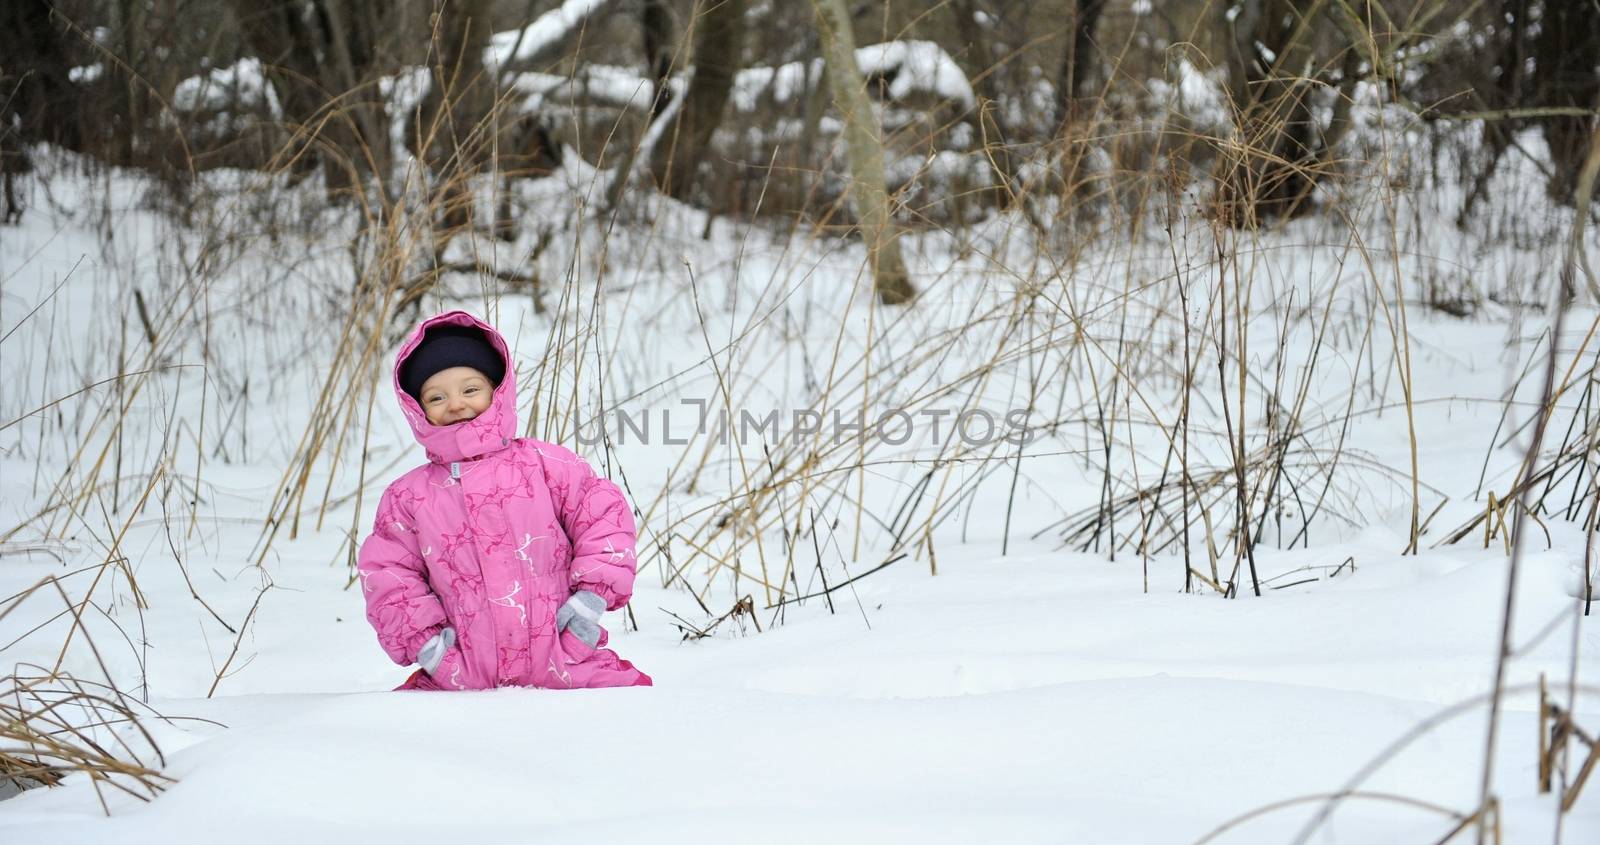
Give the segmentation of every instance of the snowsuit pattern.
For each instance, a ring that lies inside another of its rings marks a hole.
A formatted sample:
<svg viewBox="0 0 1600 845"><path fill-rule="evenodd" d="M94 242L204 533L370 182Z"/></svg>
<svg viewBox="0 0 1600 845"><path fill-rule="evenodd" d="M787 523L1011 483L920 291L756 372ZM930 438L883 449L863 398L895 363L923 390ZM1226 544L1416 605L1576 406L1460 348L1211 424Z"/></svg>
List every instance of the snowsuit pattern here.
<svg viewBox="0 0 1600 845"><path fill-rule="evenodd" d="M505 686L564 688L651 685L651 679L604 646L608 638L603 628L596 649L554 626L557 611L577 589L593 591L614 611L629 601L635 576L635 524L621 491L567 448L516 435L515 374L505 342L495 330L465 312L453 311L428 319L412 333L397 356L393 382L400 405L429 461L392 482L379 501L373 531L359 549L358 571L370 621L385 652L400 666L416 663L419 649L449 624L458 637L431 676L419 670L401 689L486 689ZM400 367L432 326L475 326L508 364L490 407L474 419L451 426L433 426L416 400L400 386Z"/></svg>

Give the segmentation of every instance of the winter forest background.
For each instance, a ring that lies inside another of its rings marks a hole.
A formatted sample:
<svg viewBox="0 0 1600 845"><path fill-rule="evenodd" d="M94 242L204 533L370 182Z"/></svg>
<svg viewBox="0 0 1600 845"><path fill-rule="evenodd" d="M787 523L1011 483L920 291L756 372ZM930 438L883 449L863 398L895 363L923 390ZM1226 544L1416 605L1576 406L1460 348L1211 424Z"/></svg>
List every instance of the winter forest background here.
<svg viewBox="0 0 1600 845"><path fill-rule="evenodd" d="M0 827L7 841L369 840L621 840L1247 842L1592 842L1600 828L1596 519L1600 512L1600 203L1600 5L1594 0L389 0L3 0L0 24ZM625 489L640 527L638 588L631 606L606 618L614 648L657 678L652 689L407 695L364 620L353 560L384 484L422 460L388 389L395 347L418 319L454 306L485 316L514 346L524 433L573 447Z"/></svg>

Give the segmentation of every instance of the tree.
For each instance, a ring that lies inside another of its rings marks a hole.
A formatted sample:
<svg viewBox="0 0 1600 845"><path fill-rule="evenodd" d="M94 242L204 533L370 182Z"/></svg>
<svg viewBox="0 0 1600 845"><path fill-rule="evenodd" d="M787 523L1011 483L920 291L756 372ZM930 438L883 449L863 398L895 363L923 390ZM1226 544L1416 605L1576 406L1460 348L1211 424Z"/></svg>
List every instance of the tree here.
<svg viewBox="0 0 1600 845"><path fill-rule="evenodd" d="M1553 167L1549 187L1550 194L1563 202L1572 203L1579 174L1598 126L1593 111L1600 107L1600 10L1593 0L1546 0L1539 30L1533 42L1535 99L1538 105L1546 107L1590 110L1590 115L1559 114L1540 117L1538 124L1549 148Z"/></svg>
<svg viewBox="0 0 1600 845"><path fill-rule="evenodd" d="M302 142L315 146L331 198L346 196L358 190L366 180L385 193L392 159L388 130L387 106L377 84L380 77L393 69L394 62L379 42L401 28L394 25L399 6L350 0L232 0L249 50L262 60L287 122L300 133Z"/></svg>
<svg viewBox="0 0 1600 845"><path fill-rule="evenodd" d="M979 10L977 0L956 0L954 7L958 29L972 73L977 100L973 123L984 145L984 153L992 171L996 205L1008 204L1016 169L1012 161L1007 127L999 114L999 104L1001 100L1000 75L996 73L996 60L990 46L990 37L979 25Z"/></svg>
<svg viewBox="0 0 1600 845"><path fill-rule="evenodd" d="M1065 16L1063 41L1065 45L1057 75L1053 139L1058 143L1059 157L1056 173L1066 194L1075 194L1084 183L1084 165L1094 131L1091 124L1095 117L1094 100L1090 93L1099 80L1099 61L1095 45L1096 33L1105 0L1071 0L1072 14Z"/></svg>
<svg viewBox="0 0 1600 845"><path fill-rule="evenodd" d="M715 130L721 122L740 62L743 44L745 0L699 0L690 27L694 32L693 72L683 100L652 153L651 170L660 190L676 199L688 200L696 182L696 173Z"/></svg>
<svg viewBox="0 0 1600 845"><path fill-rule="evenodd" d="M671 100L671 90L668 85L676 57L672 48L672 24L670 11L666 0L642 0L640 15L640 25L646 63L654 89L649 116L650 123L659 117Z"/></svg>
<svg viewBox="0 0 1600 845"><path fill-rule="evenodd" d="M72 149L80 149L84 140L77 110L77 91L68 74L71 66L64 29L52 18L51 5L45 0L18 0L0 4L0 30L11 34L5 51L0 52L0 172L3 176L5 201L4 223L20 219L22 208L15 194L16 179L33 168L26 145L43 141Z"/></svg>
<svg viewBox="0 0 1600 845"><path fill-rule="evenodd" d="M1229 56L1229 80L1238 136L1222 157L1218 173L1219 203L1227 220L1233 225L1254 226L1267 219L1293 216L1308 209L1306 202L1315 184L1310 174L1315 155L1312 116L1308 99L1311 63L1311 20L1327 5L1317 0L1299 11L1291 0L1243 0L1235 5L1232 23L1234 37Z"/></svg>
<svg viewBox="0 0 1600 845"><path fill-rule="evenodd" d="M1106 0L1073 0L1075 13L1069 19L1070 35L1065 41L1066 48L1058 75L1056 108L1057 136L1062 136L1069 124L1080 117L1079 103L1088 98L1088 89L1095 81L1095 33Z"/></svg>
<svg viewBox="0 0 1600 845"><path fill-rule="evenodd" d="M894 236L892 216L885 184L883 146L877 130L878 125L856 61L854 37L844 0L813 0L824 59L827 69L825 74L838 107L843 114L851 175L850 189L861 235L865 241L875 290L883 304L900 304L910 301L916 294Z"/></svg>
<svg viewBox="0 0 1600 845"><path fill-rule="evenodd" d="M495 79L486 71L483 57L491 41L491 0L435 0L432 23L433 41L429 62L430 82L411 129L418 135L411 141L420 158L429 165L439 199L441 228L447 241L453 231L470 224L473 210L470 180L494 149L491 134L497 121L490 119L496 99Z"/></svg>
<svg viewBox="0 0 1600 845"><path fill-rule="evenodd" d="M1439 60L1407 90L1413 101L1425 104L1424 117L1475 112L1483 116L1483 148L1481 158L1464 166L1463 181L1472 181L1456 224L1465 225L1476 205L1486 196L1499 163L1522 130L1538 128L1549 148L1548 194L1562 202L1574 202L1573 189L1595 127L1595 110L1600 107L1600 19L1591 0L1503 0L1462 17L1462 26L1435 38Z"/></svg>

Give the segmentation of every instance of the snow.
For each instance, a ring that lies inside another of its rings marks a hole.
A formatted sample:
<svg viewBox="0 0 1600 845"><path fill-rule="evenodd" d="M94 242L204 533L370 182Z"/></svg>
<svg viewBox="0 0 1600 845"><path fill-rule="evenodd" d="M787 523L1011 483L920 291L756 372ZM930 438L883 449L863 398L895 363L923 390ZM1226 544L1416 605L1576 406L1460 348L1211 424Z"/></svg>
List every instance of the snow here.
<svg viewBox="0 0 1600 845"><path fill-rule="evenodd" d="M885 91L891 100L903 100L914 94L925 94L956 103L965 109L972 109L976 102L972 87L957 63L938 45L932 42L915 40L899 40L880 43L857 48L855 56L862 75L893 74L893 80ZM792 62L777 66L761 66L746 68L736 75L732 98L740 110L753 110L763 96L780 103L789 102L810 89L812 82L821 79L820 69L821 59L808 62Z"/></svg>
<svg viewBox="0 0 1600 845"><path fill-rule="evenodd" d="M757 66L743 69L736 74L731 98L736 107L744 112L756 109L762 97L767 97L778 103L788 103L810 90L814 82L820 82L822 62L818 59L807 62L792 62L776 66Z"/></svg>
<svg viewBox="0 0 1600 845"><path fill-rule="evenodd" d="M449 834L497 839L510 835L691 842L756 829L787 843L829 837L849 841L1091 838L1103 842L1191 841L1254 805L1334 788L1418 722L1483 687L1493 646L1491 619L1504 568L1485 552L1370 560L1380 583L1363 583L1365 570L1253 603L1140 592L1137 571L1090 556L1037 551L1000 557L992 547L967 550L937 578L905 569L862 584L837 613L747 638L681 644L665 629L618 635L619 648L657 675L657 688L563 693L518 690L452 695L365 693L393 677L366 649L356 595L338 592L325 566L307 561L277 574L288 586L324 597L278 607L254 634L261 646L277 643L222 699L166 699L163 710L223 722L157 725L178 784L151 805L113 794L110 818L96 812L89 783L29 792L0 806L0 830L22 842L197 842L225 824L239 843L313 840L355 828L367 839L417 843ZM1443 724L1405 749L1361 787L1462 808L1476 788L1483 725L1481 711ZM1512 696L1500 773L1513 841L1549 841L1550 803L1533 792L1531 737L1533 722L1526 694ZM1320 842L1407 843L1439 835L1447 820L1415 809L1352 801L1335 811ZM1310 818L1314 804L1244 824L1222 842L1284 842ZM1567 612L1536 565L1526 619ZM1600 829L1600 803L1586 797L1568 823L1569 842ZM648 589L634 604L645 609L666 597ZM1540 648L1556 670L1558 649Z"/></svg>
<svg viewBox="0 0 1600 845"><path fill-rule="evenodd" d="M266 79L260 59L248 56L224 68L218 68L201 75L185 79L176 86L173 96L173 108L181 112L190 112L231 109L242 110L265 108L272 117L281 117L281 110L274 91Z"/></svg>
<svg viewBox="0 0 1600 845"><path fill-rule="evenodd" d="M103 63L97 62L87 65L74 67L69 70L68 75L69 80L78 84L90 84L99 79L104 73Z"/></svg>
<svg viewBox="0 0 1600 845"><path fill-rule="evenodd" d="M1178 78L1176 88L1182 112L1204 126L1223 126L1231 113L1231 103L1222 83L1220 69L1210 74L1201 71L1185 56L1180 56L1176 63Z"/></svg>
<svg viewBox="0 0 1600 845"><path fill-rule="evenodd" d="M1507 160L1494 188L1519 230L1451 225L1460 186L1421 183L1391 214L1380 198L1351 205L1373 266L1349 257L1348 230L1314 217L1236 243L1259 270L1250 295L1246 440L1265 449L1266 386L1279 376L1307 391L1292 469L1302 490L1328 490L1305 536L1294 504L1266 524L1254 561L1263 595L1183 592L1183 553L1065 544L1063 521L1096 505L1107 477L1119 493L1158 478L1182 384L1169 363L1183 355L1175 277L1200 315L1219 284L1211 224L1181 195L1170 239L1141 240L1113 227L1065 266L998 214L960 233L908 232L903 239L924 298L909 310L871 310L862 291L862 249L803 228L783 235L643 195L619 222L582 219L600 175L573 157L553 178L518 187L519 241L461 238L451 252L540 274L550 286L540 314L524 294L475 277L446 276L423 310L463 304L502 326L521 366L523 411L541 409L534 433L554 437L604 408L673 413L673 434L693 436L692 398L850 415L866 393L870 407L1068 410L1016 463L926 442L817 456L788 597L839 585L903 551L907 556L822 598L771 608L757 569L784 565L784 532L712 528L772 461L796 460L793 444L627 443L581 451L626 482L645 529L632 625L608 614L613 647L657 679L653 689L412 694L386 692L406 675L379 651L347 569L349 532L364 533L378 489L421 458L388 394L349 432L344 462L314 467L295 539L285 527L257 567L261 529L332 359L364 236L348 213L321 208L314 175L299 185L207 172L194 190L204 224L186 228L150 209L151 183L126 171L86 176L65 153L41 151L51 188L0 240L0 533L0 616L4 667L53 663L69 623L54 588L16 597L52 575L70 597L94 601L64 668L84 678L109 680L172 720L145 719L175 784L150 804L95 784L83 775L0 802L0 841L96 842L305 841L571 838L701 843L716 840L1192 842L1264 804L1348 788L1405 796L1466 813L1476 804L1508 563L1501 541L1431 545L1485 506L1483 490L1503 491L1522 460L1530 386L1510 382L1538 359L1547 315L1503 303L1537 296L1566 218L1546 204L1527 161ZM1576 665L1578 723L1594 732L1600 632L1575 615L1587 535L1550 513L1526 537L1493 783L1509 842L1554 841L1555 798L1535 790L1535 685L1542 674L1562 698ZM1355 796L1340 803L1306 842L1436 842L1453 820L1410 806ZM1421 512L1433 515L1418 554L1403 554L1413 501L1409 426L1394 368L1401 337L1363 327L1397 277L1405 287ZM1194 410L1193 471L1226 469L1234 435L1223 427L1215 360L1207 358ZM1320 809L1310 801L1240 822L1216 842L1292 842ZM1418 304L1423 280L1482 294L1480 315L1458 320ZM110 451L84 508L45 509L57 484L84 485L83 443ZM1563 823L1567 843L1600 835L1600 789L1592 782ZM147 353L159 370L135 393L96 384ZM891 527L903 502L937 553L897 548ZM911 495L939 456L952 474L939 506ZM758 610L687 642L679 624L706 626L746 594ZM1600 311L1580 302L1562 336L1571 355ZM1118 432L1108 467L1091 403L1098 390ZM162 333L154 351L139 325L133 289L154 307ZM1139 379L1120 383L1105 351L1122 343ZM124 426L95 426L100 409L127 402ZM168 302L206 315L173 325L159 318ZM1209 573L1204 529L1194 528L1194 568ZM1215 533L1224 574L1235 560L1223 525ZM1040 316L1010 310L1036 284ZM1325 314L1320 365L1307 313ZM128 561L90 584L113 548ZM1028 402L1030 369L1052 391ZM205 286L186 274L205 255ZM1064 354L1065 335L1093 341ZM1390 219L1422 224L1385 235ZM964 166L941 154L928 169Z"/></svg>
<svg viewBox="0 0 1600 845"><path fill-rule="evenodd" d="M588 64L572 75L525 72L509 75L508 86L526 97L518 108L528 113L540 113L549 101L598 103L617 108L643 110L649 107L654 90L651 82L630 69L598 64ZM681 81L673 80L668 83L681 95Z"/></svg>
<svg viewBox="0 0 1600 845"><path fill-rule="evenodd" d="M499 32L491 36L491 46L485 50L484 63L491 67L532 59L567 37L593 14L609 4L612 0L565 0L559 6L542 14L523 29Z"/></svg>
<svg viewBox="0 0 1600 845"><path fill-rule="evenodd" d="M418 105L426 94L431 82L431 72L425 67L411 67L398 74L380 78L378 83L381 96L392 105L391 111L398 115L396 120L403 123L407 121L407 117Z"/></svg>
<svg viewBox="0 0 1600 845"><path fill-rule="evenodd" d="M862 74L895 72L895 78L887 92L896 101L914 93L924 93L955 102L970 110L976 102L972 87L955 61L936 43L918 40L897 40L858 48L855 55ZM484 61L490 68L533 59L567 37L612 0L567 0L522 29L494 33ZM739 109L750 110L763 92L783 103L808 89L807 80L821 78L809 63L793 62L775 67L749 67L736 74L733 98ZM631 91L651 91L651 85L635 73L611 69L599 75L615 84L607 90L609 97L623 103L632 101ZM544 87L542 82L529 80L536 87ZM619 78L630 73L630 79Z"/></svg>
<svg viewBox="0 0 1600 845"><path fill-rule="evenodd" d="M969 82L954 60L933 42L908 40L886 42L856 49L857 61L863 74L886 73L892 70L898 71L888 90L892 99L903 99L913 91L924 91L958 103L969 110L975 106L975 97Z"/></svg>
<svg viewBox="0 0 1600 845"><path fill-rule="evenodd" d="M936 184L951 184L953 179L964 178L968 184L980 183L985 176L986 163L974 156L962 154L952 150L942 150L922 160L906 156L897 157L886 162L885 179L890 186L902 185L921 179L932 177Z"/></svg>
<svg viewBox="0 0 1600 845"><path fill-rule="evenodd" d="M967 109L976 102L970 85L952 58L934 43L917 41L897 41L858 48L857 61L863 74L893 73L893 81L885 91L891 100L899 101L920 94L954 102ZM604 103L615 108L646 109L649 105L654 85L634 69L587 62L573 74L565 75L528 71L509 75L507 84L528 97L519 107L530 112L537 112L553 96ZM734 107L742 111L755 111L765 99L784 105L807 93L821 78L821 60L770 66L747 67L736 73L730 97ZM681 98L689 82L683 74L666 81L675 98Z"/></svg>

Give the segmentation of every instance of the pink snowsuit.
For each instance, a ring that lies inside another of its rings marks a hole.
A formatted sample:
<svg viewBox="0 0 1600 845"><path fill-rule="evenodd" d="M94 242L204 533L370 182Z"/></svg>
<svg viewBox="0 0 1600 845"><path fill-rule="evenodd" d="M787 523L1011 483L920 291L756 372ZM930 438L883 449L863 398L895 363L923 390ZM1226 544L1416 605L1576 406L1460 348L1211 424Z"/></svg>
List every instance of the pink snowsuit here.
<svg viewBox="0 0 1600 845"><path fill-rule="evenodd" d="M505 341L492 328L463 311L452 311L426 320L411 334L397 356L393 382L400 405L429 461L392 482L379 500L373 531L360 547L358 569L370 621L385 652L401 666L416 663L419 649L449 624L457 635L432 676L419 670L400 688L469 690L511 686L558 688L650 685L652 680L608 648L591 648L569 631L556 632L556 612L578 589L597 593L613 611L629 601L635 576L635 525L621 491L566 447L516 436L515 373ZM416 399L400 386L400 366L434 325L477 326L507 364L489 408L469 421L447 426L431 425ZM608 640L602 628L599 646Z"/></svg>

